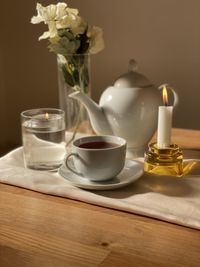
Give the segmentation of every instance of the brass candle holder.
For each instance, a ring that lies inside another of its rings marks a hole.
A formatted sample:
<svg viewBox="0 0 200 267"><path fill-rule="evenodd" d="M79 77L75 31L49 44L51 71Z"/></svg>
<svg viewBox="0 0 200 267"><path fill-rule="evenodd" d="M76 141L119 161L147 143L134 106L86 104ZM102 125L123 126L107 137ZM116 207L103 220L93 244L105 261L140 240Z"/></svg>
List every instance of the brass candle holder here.
<svg viewBox="0 0 200 267"><path fill-rule="evenodd" d="M144 171L153 174L169 176L182 176L183 174L183 153L180 148L176 144L172 144L168 147L164 148L158 148L157 143L151 143L148 148L148 150L145 154L144 163Z"/></svg>

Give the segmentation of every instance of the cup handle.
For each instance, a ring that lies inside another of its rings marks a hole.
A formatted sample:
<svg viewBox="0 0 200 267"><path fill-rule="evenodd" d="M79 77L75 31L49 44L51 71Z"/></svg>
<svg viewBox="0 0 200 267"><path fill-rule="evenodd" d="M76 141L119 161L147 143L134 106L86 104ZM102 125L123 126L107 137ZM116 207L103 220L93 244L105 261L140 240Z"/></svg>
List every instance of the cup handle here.
<svg viewBox="0 0 200 267"><path fill-rule="evenodd" d="M80 176L82 176L82 173L78 172L77 170L73 168L71 163L69 162L69 158L72 157L78 157L79 159L79 155L76 153L71 153L67 155L64 161L66 168L73 172L74 173Z"/></svg>
<svg viewBox="0 0 200 267"><path fill-rule="evenodd" d="M179 101L179 97L177 93L174 89L175 88L173 88L167 84L161 84L163 85L159 86L159 88L157 89L162 90L164 86L165 86L172 91L174 99L173 106L176 107L178 105Z"/></svg>

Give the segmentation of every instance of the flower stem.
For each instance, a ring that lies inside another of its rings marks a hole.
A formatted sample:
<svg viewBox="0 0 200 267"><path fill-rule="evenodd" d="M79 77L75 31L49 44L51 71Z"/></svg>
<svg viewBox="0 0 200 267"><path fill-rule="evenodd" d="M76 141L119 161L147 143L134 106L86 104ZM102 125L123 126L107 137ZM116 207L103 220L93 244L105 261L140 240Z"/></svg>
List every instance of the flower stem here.
<svg viewBox="0 0 200 267"><path fill-rule="evenodd" d="M70 144L74 139L76 137L77 131L80 125L80 120L81 112L83 108L82 104L81 103L79 110L76 120L75 127L74 127L72 136L68 142L66 143L66 147L70 145Z"/></svg>

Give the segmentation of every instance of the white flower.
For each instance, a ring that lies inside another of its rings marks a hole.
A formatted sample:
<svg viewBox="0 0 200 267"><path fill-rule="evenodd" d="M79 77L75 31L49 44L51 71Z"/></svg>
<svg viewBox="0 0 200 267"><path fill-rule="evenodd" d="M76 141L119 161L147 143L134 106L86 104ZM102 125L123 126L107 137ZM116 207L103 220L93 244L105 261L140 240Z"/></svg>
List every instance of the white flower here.
<svg viewBox="0 0 200 267"><path fill-rule="evenodd" d="M94 26L88 29L87 35L90 40L90 53L93 54L97 53L104 49L103 32L101 28Z"/></svg>
<svg viewBox="0 0 200 267"><path fill-rule="evenodd" d="M56 5L52 5L54 4L45 7L43 6L39 3L37 3L36 8L37 12L38 12L37 16L33 16L31 20L31 23L36 24L42 22L43 20L45 24L48 24L49 21L53 21L60 20L65 16L67 15L67 10L66 12L67 6L67 4L65 3L59 3Z"/></svg>
<svg viewBox="0 0 200 267"><path fill-rule="evenodd" d="M49 5L46 7L43 6L39 3L38 2L36 8L38 13L37 16L32 17L31 22L31 23L36 24L42 22L43 22L48 25L49 31L50 32L45 32L41 37L40 35L39 40L47 38L52 38L56 36L57 34L57 28L56 24L59 20L60 21L67 16L68 12L67 11L67 4L65 3L59 3L56 5Z"/></svg>
<svg viewBox="0 0 200 267"><path fill-rule="evenodd" d="M48 27L48 31L44 32L39 38L39 40L44 39L48 39L50 43L48 47L55 53L65 55L69 53L90 53L94 54L100 51L104 48L103 34L102 30L98 27L93 27L89 26L86 22L79 14L79 9L69 8L66 3L59 3L55 4L57 5L52 4L45 7L38 3L37 2L36 8L37 12L37 16L33 16L30 23L37 24L43 21Z"/></svg>
<svg viewBox="0 0 200 267"><path fill-rule="evenodd" d="M87 26L87 24L84 20L83 18L78 15L78 10L76 9L71 8L67 8L66 11L67 11L67 15L66 15L60 20L56 22L57 29L63 29L67 28L70 29L73 34L76 35L84 33L85 30Z"/></svg>

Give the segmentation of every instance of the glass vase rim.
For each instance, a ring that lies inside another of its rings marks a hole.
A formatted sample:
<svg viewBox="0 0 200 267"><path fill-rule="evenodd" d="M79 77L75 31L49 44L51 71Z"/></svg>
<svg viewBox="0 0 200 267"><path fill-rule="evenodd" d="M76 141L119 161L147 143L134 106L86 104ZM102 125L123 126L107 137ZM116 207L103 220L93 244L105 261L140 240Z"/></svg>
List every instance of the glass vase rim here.
<svg viewBox="0 0 200 267"><path fill-rule="evenodd" d="M65 55L61 54L57 54L57 56L64 56L62 57L69 56L89 56L93 54L90 53L70 53Z"/></svg>

